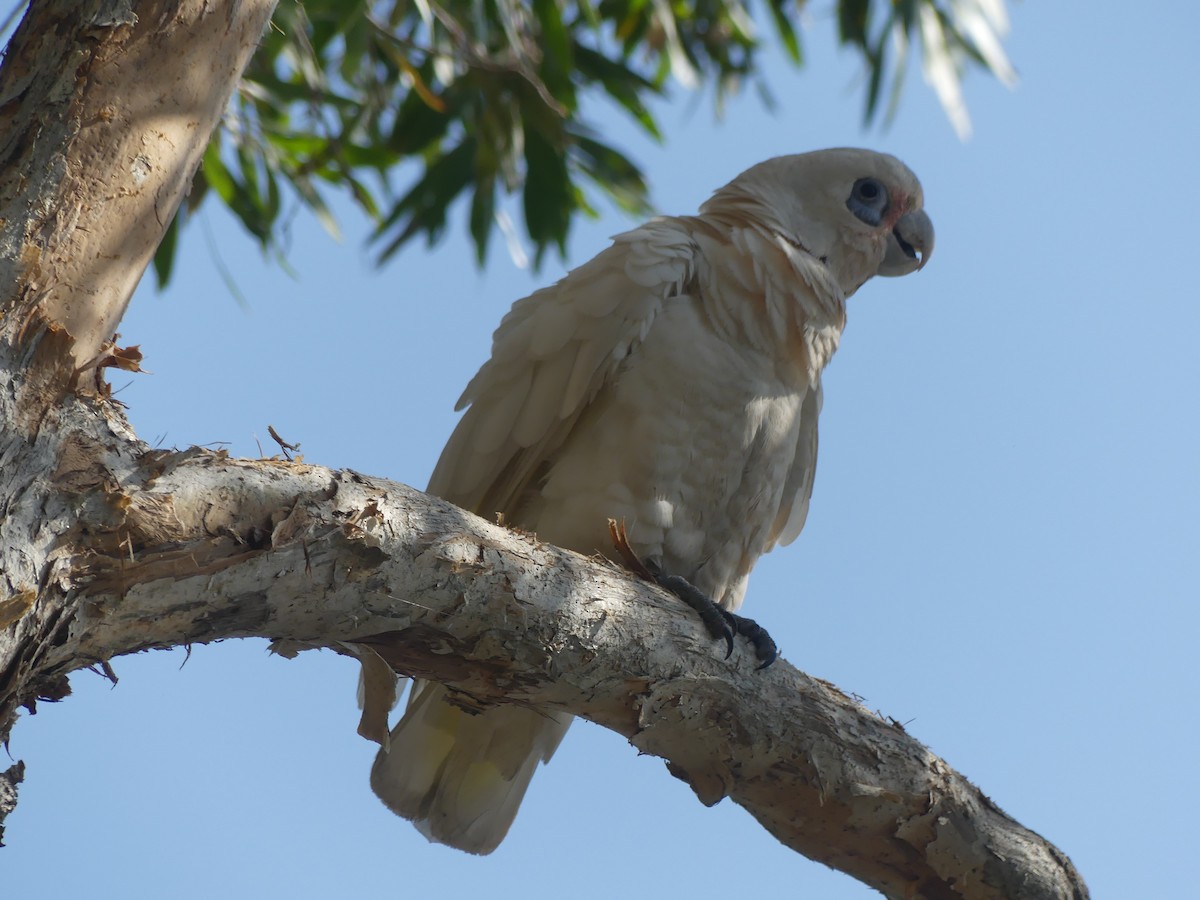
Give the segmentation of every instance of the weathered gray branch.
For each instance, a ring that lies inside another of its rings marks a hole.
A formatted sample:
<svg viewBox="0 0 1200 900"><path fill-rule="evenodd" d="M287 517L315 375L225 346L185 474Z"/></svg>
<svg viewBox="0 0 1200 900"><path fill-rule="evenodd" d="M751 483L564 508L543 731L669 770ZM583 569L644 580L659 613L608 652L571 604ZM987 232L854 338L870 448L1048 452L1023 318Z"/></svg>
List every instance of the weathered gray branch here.
<svg viewBox="0 0 1200 900"><path fill-rule="evenodd" d="M369 646L399 672L443 681L478 703L516 702L561 708L624 734L642 752L658 755L710 805L729 795L787 845L897 897L1080 897L1082 888L1069 862L1045 841L1012 820L896 724L865 710L836 689L782 662L762 673L742 647L728 660L676 601L601 560L581 557L487 522L402 485L281 461L245 461L194 450L183 454L147 453L117 481L111 468L75 472L74 485L104 495L104 521L90 523L67 577L73 615L40 650L36 669L52 685L68 671L131 651L242 636L270 637L284 650L321 645L349 652Z"/></svg>

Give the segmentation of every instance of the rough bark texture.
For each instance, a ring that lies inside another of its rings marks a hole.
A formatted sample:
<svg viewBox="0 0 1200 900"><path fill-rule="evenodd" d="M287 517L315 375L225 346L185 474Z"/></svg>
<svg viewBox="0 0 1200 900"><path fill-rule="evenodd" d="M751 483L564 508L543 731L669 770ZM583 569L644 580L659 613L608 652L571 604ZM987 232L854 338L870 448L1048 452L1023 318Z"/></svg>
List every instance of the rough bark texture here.
<svg viewBox="0 0 1200 900"><path fill-rule="evenodd" d="M609 564L544 545L394 483L287 462L235 460L207 452L117 454L100 448L103 464L73 470L71 487L101 500L59 575L73 601L70 619L61 619L30 662L42 689L54 692L67 672L126 652L241 636L271 636L282 653L320 645L359 655L369 647L398 672L442 681L463 692L470 703L518 702L558 707L618 731L644 752L663 757L707 805L730 795L784 843L897 897L1082 897L1070 864L1047 843L1006 816L962 777L896 726L783 662L762 673L743 647L727 662L677 600L636 582Z"/></svg>
<svg viewBox="0 0 1200 900"><path fill-rule="evenodd" d="M66 693L66 682L38 675L39 654L79 609L65 573L82 525L105 502L72 482L72 473L95 466L101 446L133 447L135 438L119 413L86 397L104 389L98 370L119 360L110 342L136 285L186 191L209 138L271 14L275 0L48 0L33 3L6 50L0 74L0 430L0 686L0 738L8 735L14 701L32 689L50 697ZM17 766L0 776L0 817L13 806L22 770Z"/></svg>
<svg viewBox="0 0 1200 900"><path fill-rule="evenodd" d="M95 360L116 329L133 291L187 189L212 132L275 6L274 0L214 1L52 0L34 3L14 36L0 78L0 284L23 286L22 296L7 298L19 322L42 318L66 330L74 340L69 353L77 369Z"/></svg>
<svg viewBox="0 0 1200 900"><path fill-rule="evenodd" d="M789 847L849 873L894 898L1082 898L1087 892L1067 858L1016 822L901 729L783 662L761 673L740 648L728 662L675 600L611 567L507 531L401 485L279 460L236 460L208 451L155 452L139 442L91 369L181 196L204 144L269 12L270 2L43 3L31 12L0 75L0 285L0 739L8 735L20 706L67 695L67 673L127 652L242 636L268 636L284 654L319 645L356 655L373 674L386 669L446 682L469 704L516 702L558 707L615 729L642 751L658 755L709 805L729 795ZM0 774L0 819L15 803L23 765ZM378 733L369 705L363 731Z"/></svg>

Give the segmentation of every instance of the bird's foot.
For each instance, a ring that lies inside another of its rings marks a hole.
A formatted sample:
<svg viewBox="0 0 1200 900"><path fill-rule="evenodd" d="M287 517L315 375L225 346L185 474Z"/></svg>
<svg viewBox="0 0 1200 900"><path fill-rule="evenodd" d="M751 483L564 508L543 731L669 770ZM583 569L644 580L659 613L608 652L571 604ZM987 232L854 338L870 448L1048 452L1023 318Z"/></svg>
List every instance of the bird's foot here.
<svg viewBox="0 0 1200 900"><path fill-rule="evenodd" d="M727 659L732 653L735 635L741 634L750 642L760 663L758 669L764 669L774 662L778 654L777 646L766 630L752 619L735 614L722 607L684 578L663 573L656 564L643 562L629 544L624 524L609 519L610 534L617 551L628 568L645 580L655 583L672 593L697 613L709 634L715 639L725 641Z"/></svg>
<svg viewBox="0 0 1200 900"><path fill-rule="evenodd" d="M756 657L760 662L759 669L764 669L771 665L778 657L778 647L767 631L753 619L731 613L727 613L735 621L737 633L747 638L754 650Z"/></svg>

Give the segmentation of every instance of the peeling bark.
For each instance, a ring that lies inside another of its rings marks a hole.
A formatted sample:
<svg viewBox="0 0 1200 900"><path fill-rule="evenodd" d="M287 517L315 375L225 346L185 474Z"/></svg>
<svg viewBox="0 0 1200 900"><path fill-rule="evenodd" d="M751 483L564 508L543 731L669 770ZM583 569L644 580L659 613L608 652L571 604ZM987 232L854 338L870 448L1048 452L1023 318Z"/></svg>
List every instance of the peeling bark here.
<svg viewBox="0 0 1200 900"><path fill-rule="evenodd" d="M137 445L119 410L88 397L106 390L99 371L111 355L106 351L134 289L186 191L206 145L275 5L271 0L44 0L32 3L5 52L0 81L0 471L0 738L7 738L15 702L67 694L65 677L40 673L37 662L43 649L62 639L63 628L78 612L68 575L84 522L118 512L107 508L105 488L118 475L105 465ZM13 805L20 773L10 769L2 783L0 814Z"/></svg>
<svg viewBox="0 0 1200 900"><path fill-rule="evenodd" d="M326 646L363 660L375 692L387 693L390 671L444 682L464 704L521 703L567 710L623 734L641 751L657 755L709 805L730 796L786 845L898 898L1084 898L1087 888L1062 853L998 809L970 783L893 723L867 711L832 686L780 662L760 673L741 647L727 662L677 601L608 564L540 543L398 484L282 460L238 460L200 449L162 453L140 443L92 371L176 205L273 4L230 0L137 3L55 0L34 5L0 71L0 645L0 739L6 739L21 706L68 694L67 673L139 650L250 636L270 637L279 653ZM0 775L0 820L14 805L24 766L21 762ZM361 731L380 738L382 726L369 707Z"/></svg>
<svg viewBox="0 0 1200 900"><path fill-rule="evenodd" d="M784 843L896 897L1085 897L1069 862L1042 839L1010 819L969 783L895 724L868 711L834 688L781 662L761 673L743 646L726 662L693 618L680 615L678 601L601 560L589 559L498 526L399 484L283 461L236 460L202 450L168 454L145 451L129 458L114 481L115 465L75 476L75 485L101 485L104 515L85 523L64 577L73 612L28 662L45 684L58 685L67 672L126 652L234 637L269 636L284 655L319 646L357 655L368 647L398 673L446 682L473 706L510 702L562 709L622 733L641 751L662 757L708 806L730 796Z"/></svg>

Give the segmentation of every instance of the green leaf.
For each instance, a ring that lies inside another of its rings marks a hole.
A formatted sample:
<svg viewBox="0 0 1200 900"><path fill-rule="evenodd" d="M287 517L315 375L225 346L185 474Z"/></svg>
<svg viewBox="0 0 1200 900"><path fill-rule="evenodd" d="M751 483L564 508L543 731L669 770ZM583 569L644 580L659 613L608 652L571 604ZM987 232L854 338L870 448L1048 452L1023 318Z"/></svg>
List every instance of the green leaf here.
<svg viewBox="0 0 1200 900"><path fill-rule="evenodd" d="M486 178L478 181L473 195L469 220L469 228L474 244L477 264L482 267L486 260L489 238L492 231L495 208L495 179Z"/></svg>
<svg viewBox="0 0 1200 900"><path fill-rule="evenodd" d="M884 39L881 39L876 49L867 52L870 74L865 103L864 124L869 123L875 114L879 99L885 67L886 44Z"/></svg>
<svg viewBox="0 0 1200 900"><path fill-rule="evenodd" d="M767 6L775 26L777 32L787 54L794 63L798 65L802 64L803 58L799 37L789 16L789 10L798 10L797 4L792 0L768 0ZM839 14L848 1L844 0L839 6ZM849 0L849 2L862 2L865 8L866 0Z"/></svg>
<svg viewBox="0 0 1200 900"><path fill-rule="evenodd" d="M645 131L660 142L664 138L654 119L641 100L642 93L659 94L658 87L620 62L616 62L589 48L576 46L577 69L581 76L591 81L599 81L606 93L626 110Z"/></svg>
<svg viewBox="0 0 1200 900"><path fill-rule="evenodd" d="M651 211L648 199L648 189L642 172L634 163L615 149L596 140L581 135L576 136L572 154L585 174L610 195L621 208L632 214L644 215Z"/></svg>
<svg viewBox="0 0 1200 900"><path fill-rule="evenodd" d="M214 140L206 149L202 162L202 169L206 182L221 199L228 205L232 205L235 193L233 181L228 169L220 158L219 144Z"/></svg>
<svg viewBox="0 0 1200 900"><path fill-rule="evenodd" d="M404 224L398 234L385 245L378 258L381 263L393 255L416 234L424 233L429 243L435 242L444 230L446 214L451 203L472 182L476 145L474 139L466 138L449 153L437 159L412 188L395 206L376 231L373 239L380 239L394 226Z"/></svg>
<svg viewBox="0 0 1200 900"><path fill-rule="evenodd" d="M378 202L374 194L358 179L348 173L345 177L345 183L350 190L353 198L369 217L376 220L380 218L381 214Z"/></svg>
<svg viewBox="0 0 1200 900"><path fill-rule="evenodd" d="M525 159L526 165L523 206L527 230L535 245L534 265L539 267L546 248L553 244L558 247L560 254L565 255L565 245L571 214L574 209L572 186L564 154L560 152L538 132L525 129Z"/></svg>
<svg viewBox="0 0 1200 900"><path fill-rule="evenodd" d="M570 73L573 67L572 40L562 18L559 0L533 0L532 7L540 29L540 48L543 60L539 74L553 96L569 109L575 109L574 91L570 81Z"/></svg>
<svg viewBox="0 0 1200 900"><path fill-rule="evenodd" d="M339 147L339 159L352 168L368 168L383 171L400 161L401 157L388 147L377 144L372 145L360 144L344 144Z"/></svg>
<svg viewBox="0 0 1200 900"><path fill-rule="evenodd" d="M401 155L409 155L422 152L431 144L443 138L454 120L454 113L451 109L444 112L434 109L425 102L416 91L410 91L397 113L388 142L388 148L395 153Z"/></svg>
<svg viewBox="0 0 1200 900"><path fill-rule="evenodd" d="M837 7L839 40L843 43L865 48L867 43L870 0L839 0Z"/></svg>
<svg viewBox="0 0 1200 900"><path fill-rule="evenodd" d="M305 180L294 181L295 187L307 206L311 209L326 232L334 239L340 241L342 237L341 229L334 216L323 199L309 181Z"/></svg>
<svg viewBox="0 0 1200 900"><path fill-rule="evenodd" d="M328 147L330 143L328 139L311 133L294 134L272 133L269 137L270 143L296 159L321 155Z"/></svg>
<svg viewBox="0 0 1200 900"><path fill-rule="evenodd" d="M589 30L599 30L601 26L601 20L594 4L589 0L577 0L576 5Z"/></svg>
<svg viewBox="0 0 1200 900"><path fill-rule="evenodd" d="M177 212L168 226L159 245L156 249L153 259L153 265L156 277L157 288L161 290L166 287L170 280L177 255L177 250L180 227L180 219L184 214L182 206Z"/></svg>

